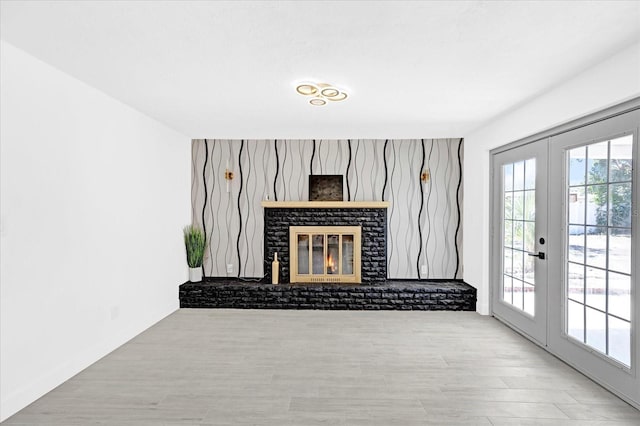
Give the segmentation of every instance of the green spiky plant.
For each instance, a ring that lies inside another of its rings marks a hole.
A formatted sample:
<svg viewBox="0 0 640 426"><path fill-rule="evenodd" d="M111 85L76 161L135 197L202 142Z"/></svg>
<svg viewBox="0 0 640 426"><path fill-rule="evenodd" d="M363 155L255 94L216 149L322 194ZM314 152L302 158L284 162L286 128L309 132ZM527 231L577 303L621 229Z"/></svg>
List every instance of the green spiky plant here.
<svg viewBox="0 0 640 426"><path fill-rule="evenodd" d="M188 266L191 268L197 268L202 266L205 249L205 237L203 232L199 227L192 225L184 227L184 239Z"/></svg>

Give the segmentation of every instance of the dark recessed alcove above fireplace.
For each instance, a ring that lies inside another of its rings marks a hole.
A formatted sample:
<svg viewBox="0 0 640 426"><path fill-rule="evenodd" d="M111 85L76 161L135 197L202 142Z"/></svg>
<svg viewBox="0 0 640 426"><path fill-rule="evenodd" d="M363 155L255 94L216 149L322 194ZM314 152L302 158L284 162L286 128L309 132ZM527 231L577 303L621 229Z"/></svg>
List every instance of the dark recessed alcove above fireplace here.
<svg viewBox="0 0 640 426"><path fill-rule="evenodd" d="M329 226L333 227L346 226L352 227L357 226L361 227L361 283L381 282L387 279L387 202L263 202L264 212L264 256L267 261L265 273L267 277L271 277L271 261L277 251L280 264L280 283L290 283L289 226Z"/></svg>
<svg viewBox="0 0 640 426"><path fill-rule="evenodd" d="M343 175L309 175L309 201L344 201L343 188L343 182L344 178Z"/></svg>

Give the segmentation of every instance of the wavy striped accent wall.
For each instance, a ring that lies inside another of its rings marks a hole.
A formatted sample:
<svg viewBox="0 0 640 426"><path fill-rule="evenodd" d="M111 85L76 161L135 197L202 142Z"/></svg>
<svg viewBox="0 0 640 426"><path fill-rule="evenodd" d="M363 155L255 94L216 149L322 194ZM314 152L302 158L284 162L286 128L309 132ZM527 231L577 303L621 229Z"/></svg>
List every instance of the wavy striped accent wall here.
<svg viewBox="0 0 640 426"><path fill-rule="evenodd" d="M388 218L388 276L394 279L449 279L462 277L462 184L463 141L459 139L423 139L397 140L361 139L339 140L238 140L198 139L192 141L192 222L205 230L207 241L204 268L206 276L233 276L258 279L264 275L263 242L263 217L262 200L303 201L308 199L308 175L313 174L340 174L345 176L345 201L389 201ZM419 179L423 170L429 170L430 178L425 184ZM224 175L227 168L234 173L234 180L226 181ZM233 274L227 274L227 264L233 265Z"/></svg>

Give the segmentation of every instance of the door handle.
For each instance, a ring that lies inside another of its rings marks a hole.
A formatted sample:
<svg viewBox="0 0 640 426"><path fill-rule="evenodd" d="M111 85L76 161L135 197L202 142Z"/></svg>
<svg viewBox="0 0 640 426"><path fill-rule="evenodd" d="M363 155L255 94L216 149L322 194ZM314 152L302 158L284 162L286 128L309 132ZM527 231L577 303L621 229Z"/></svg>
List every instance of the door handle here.
<svg viewBox="0 0 640 426"><path fill-rule="evenodd" d="M528 253L528 256L537 257L542 260L546 259L545 258L545 253L543 252L538 252L537 254L533 253Z"/></svg>

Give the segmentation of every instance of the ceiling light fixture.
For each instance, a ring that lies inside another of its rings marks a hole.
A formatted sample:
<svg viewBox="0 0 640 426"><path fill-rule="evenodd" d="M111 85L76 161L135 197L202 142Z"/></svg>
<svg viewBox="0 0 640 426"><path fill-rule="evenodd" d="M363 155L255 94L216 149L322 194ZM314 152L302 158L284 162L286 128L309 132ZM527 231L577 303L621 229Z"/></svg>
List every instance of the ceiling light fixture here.
<svg viewBox="0 0 640 426"><path fill-rule="evenodd" d="M296 89L299 94L307 96L314 95L318 92L318 88L314 85L310 84L300 84Z"/></svg>
<svg viewBox="0 0 640 426"><path fill-rule="evenodd" d="M314 97L308 102L312 105L317 106L322 106L326 104L327 103L326 100L320 97Z"/></svg>
<svg viewBox="0 0 640 426"><path fill-rule="evenodd" d="M323 106L327 104L327 101L344 101L348 96L346 92L332 85L325 83L316 83L306 82L300 84L296 87L296 91L301 95L311 97L309 101L310 104L316 106Z"/></svg>

